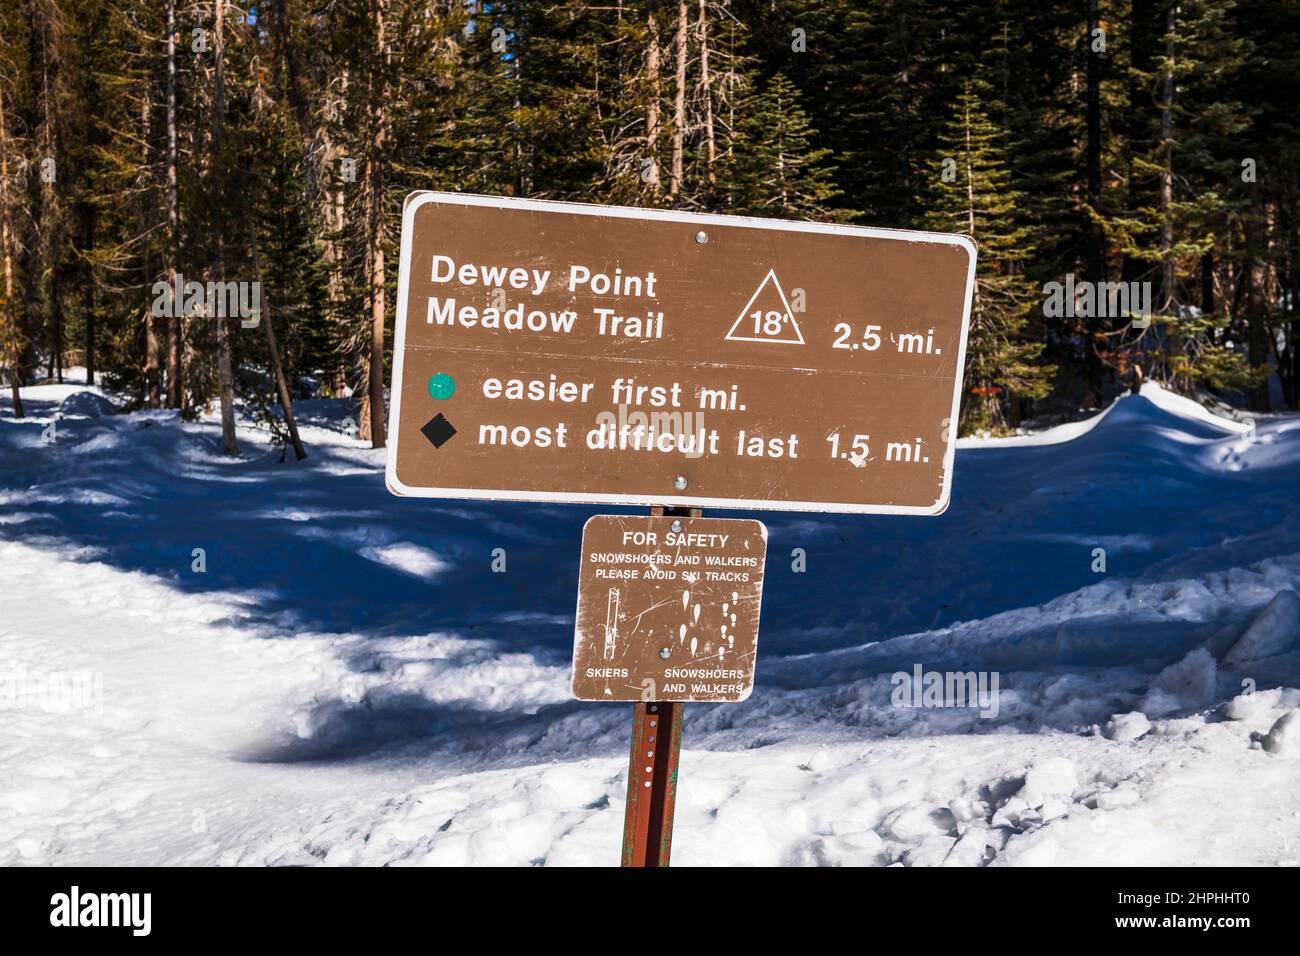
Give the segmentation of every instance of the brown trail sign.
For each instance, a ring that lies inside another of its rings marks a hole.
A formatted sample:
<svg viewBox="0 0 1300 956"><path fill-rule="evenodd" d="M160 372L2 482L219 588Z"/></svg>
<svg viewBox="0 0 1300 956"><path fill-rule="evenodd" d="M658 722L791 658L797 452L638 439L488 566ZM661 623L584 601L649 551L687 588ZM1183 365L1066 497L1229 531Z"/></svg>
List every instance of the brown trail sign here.
<svg viewBox="0 0 1300 956"><path fill-rule="evenodd" d="M630 867L668 865L684 700L742 701L752 690L767 531L758 522L703 519L700 506L923 515L940 514L948 505L975 263L974 244L961 236L429 192L409 195L403 214L387 482L394 494L430 497L653 505L654 518L596 516L585 529L575 634L573 691L582 700L635 700L622 862ZM675 569L677 579L645 571ZM672 553L674 566L652 556Z"/></svg>
<svg viewBox="0 0 1300 956"><path fill-rule="evenodd" d="M972 242L960 236L434 193L409 196L403 219L387 483L396 494L438 497L937 515L948 503L957 407L975 259Z"/></svg>

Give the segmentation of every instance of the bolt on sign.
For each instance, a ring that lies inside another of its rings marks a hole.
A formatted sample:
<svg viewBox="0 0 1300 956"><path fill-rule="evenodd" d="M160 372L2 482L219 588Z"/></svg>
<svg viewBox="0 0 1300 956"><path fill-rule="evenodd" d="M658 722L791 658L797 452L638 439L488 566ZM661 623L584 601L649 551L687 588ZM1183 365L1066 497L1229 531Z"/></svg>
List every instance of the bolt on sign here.
<svg viewBox="0 0 1300 956"><path fill-rule="evenodd" d="M576 699L594 701L673 701L736 702L748 698L753 687L767 532L760 521L696 517L594 516L584 526L576 617L572 690Z"/></svg>
<svg viewBox="0 0 1300 956"><path fill-rule="evenodd" d="M426 192L408 196L403 218L387 484L395 494L436 497L929 515L943 512L949 499L961 378L975 265L975 246L962 236Z"/></svg>

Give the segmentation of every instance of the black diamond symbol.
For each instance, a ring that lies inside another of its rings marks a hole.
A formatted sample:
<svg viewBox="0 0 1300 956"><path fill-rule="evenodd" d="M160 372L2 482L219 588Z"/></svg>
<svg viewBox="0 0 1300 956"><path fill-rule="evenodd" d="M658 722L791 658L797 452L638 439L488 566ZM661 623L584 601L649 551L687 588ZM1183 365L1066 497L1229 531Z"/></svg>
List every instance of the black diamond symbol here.
<svg viewBox="0 0 1300 956"><path fill-rule="evenodd" d="M456 434L456 430L441 412L421 428L421 432L435 448L439 448Z"/></svg>

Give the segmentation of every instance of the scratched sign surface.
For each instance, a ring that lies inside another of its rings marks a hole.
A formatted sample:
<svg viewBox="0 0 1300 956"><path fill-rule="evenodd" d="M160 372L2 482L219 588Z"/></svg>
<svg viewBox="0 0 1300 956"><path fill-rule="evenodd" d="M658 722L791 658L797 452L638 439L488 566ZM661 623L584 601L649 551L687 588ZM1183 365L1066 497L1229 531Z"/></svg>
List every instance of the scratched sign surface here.
<svg viewBox="0 0 1300 956"><path fill-rule="evenodd" d="M398 495L937 515L948 503L975 254L971 241L959 236L420 192L406 201L401 246L388 487Z"/></svg>
<svg viewBox="0 0 1300 956"><path fill-rule="evenodd" d="M597 701L693 701L732 702L747 699L753 687L767 532L763 523L753 520L683 517L594 516L584 527L576 618L572 690L576 699Z"/></svg>

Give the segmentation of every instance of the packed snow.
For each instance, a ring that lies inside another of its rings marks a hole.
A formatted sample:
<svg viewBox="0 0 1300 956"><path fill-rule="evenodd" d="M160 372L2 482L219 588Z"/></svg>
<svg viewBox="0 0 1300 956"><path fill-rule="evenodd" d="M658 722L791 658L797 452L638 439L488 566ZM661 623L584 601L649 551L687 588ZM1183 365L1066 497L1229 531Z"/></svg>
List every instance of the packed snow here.
<svg viewBox="0 0 1300 956"><path fill-rule="evenodd" d="M24 388L27 420L0 405L0 864L258 864L613 865L619 860L631 706L571 701L568 670L580 530L592 508L393 499L383 487L384 453L358 443L345 401L309 400L296 406L311 457L287 461L250 420L241 423L239 458L219 454L219 425L155 410L120 415L115 397L83 382ZM756 691L745 704L687 705L673 865L881 865L1300 864L1300 502L1300 416L1235 421L1150 384L1090 420L1015 438L962 441L950 510L938 518L761 514L771 531ZM494 549L505 549L506 572L493 572Z"/></svg>

